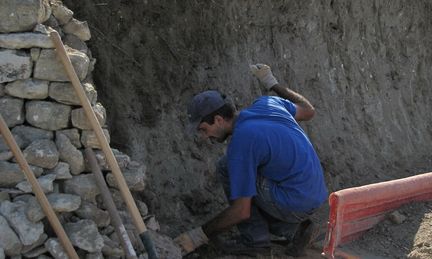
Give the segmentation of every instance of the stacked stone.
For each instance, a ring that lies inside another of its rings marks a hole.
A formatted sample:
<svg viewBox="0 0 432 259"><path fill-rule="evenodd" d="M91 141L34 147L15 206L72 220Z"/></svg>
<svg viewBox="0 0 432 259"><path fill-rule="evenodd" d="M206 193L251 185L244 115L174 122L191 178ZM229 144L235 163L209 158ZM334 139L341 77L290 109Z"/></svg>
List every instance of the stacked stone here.
<svg viewBox="0 0 432 259"><path fill-rule="evenodd" d="M88 122L78 99L52 44L48 32L53 28L59 32L66 46L68 54L92 106L101 125L105 125L106 112L103 106L97 102L97 93L93 83L91 73L95 62L85 42L90 39L90 33L87 23L73 19L73 13L59 1L33 0L0 0L0 112L25 156L53 208L57 213L72 243L82 258L124 257L124 254L110 221L109 215L100 199L99 191L85 159L83 150L86 146L99 150L99 144ZM0 258L7 256L18 258L63 258L67 257L51 228L25 177L4 140L0 138ZM137 192L144 190L145 166L130 159L127 155L113 148L114 153L131 191ZM131 221L111 173L106 172L106 179L136 250L144 253L142 245L136 235ZM173 245L172 240L155 232L151 232L159 252L170 258L181 258L179 249ZM160 229L155 218L148 214L146 203L136 200L142 216L146 219L147 227L156 231ZM96 156L102 169L108 172L108 166L102 151L96 150ZM104 133L109 141L109 131L104 128Z"/></svg>

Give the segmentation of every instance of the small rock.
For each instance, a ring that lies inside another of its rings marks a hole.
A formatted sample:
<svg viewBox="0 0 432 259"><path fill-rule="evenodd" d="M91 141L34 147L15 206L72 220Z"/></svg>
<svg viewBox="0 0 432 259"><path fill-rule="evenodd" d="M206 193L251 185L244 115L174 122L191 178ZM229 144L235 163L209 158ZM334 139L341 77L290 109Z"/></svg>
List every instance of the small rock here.
<svg viewBox="0 0 432 259"><path fill-rule="evenodd" d="M39 246L41 247L38 247L28 252L23 254L26 258L33 258L43 254L47 252L48 250L43 246Z"/></svg>
<svg viewBox="0 0 432 259"><path fill-rule="evenodd" d="M17 80L7 84L5 89L6 93L12 96L25 99L45 99L48 95L48 81L33 79L26 79L24 80Z"/></svg>
<svg viewBox="0 0 432 259"><path fill-rule="evenodd" d="M103 256L104 255L110 257L110 256L115 257L120 257L124 256L124 252L119 243L112 240L107 236L102 236L104 240L104 246L102 249Z"/></svg>
<svg viewBox="0 0 432 259"><path fill-rule="evenodd" d="M73 18L68 22L68 23L63 26L63 31L68 34L72 34L76 36L83 41L87 41L91 39L91 35L87 22L82 22Z"/></svg>
<svg viewBox="0 0 432 259"><path fill-rule="evenodd" d="M54 45L48 34L36 33L26 32L23 33L0 34L0 47L10 49L27 49L36 47L39 48L54 48Z"/></svg>
<svg viewBox="0 0 432 259"><path fill-rule="evenodd" d="M97 224L98 227L104 227L109 225L110 223L110 216L108 212L100 209L94 204L89 202L83 201L81 205L78 210L74 211L76 215L83 219L89 219L93 221Z"/></svg>
<svg viewBox="0 0 432 259"><path fill-rule="evenodd" d="M71 111L71 107L67 105L46 101L28 101L25 106L26 108L26 118L27 122L36 127L48 130L57 130L65 128L68 126Z"/></svg>
<svg viewBox="0 0 432 259"><path fill-rule="evenodd" d="M51 13L51 9L47 1L33 0L28 0L24 1L2 1L2 5L0 9L0 18L2 21L0 24L0 33L11 32L15 32L28 31L34 28L37 24L42 23L47 20Z"/></svg>
<svg viewBox="0 0 432 259"><path fill-rule="evenodd" d="M45 242L45 246L49 252L54 258L59 259L68 258L68 256L57 238L50 238Z"/></svg>
<svg viewBox="0 0 432 259"><path fill-rule="evenodd" d="M101 149L101 147L94 131L92 130L83 130L81 136L81 143L82 143L84 147L89 147L95 149ZM110 142L110 135L108 130L107 129L103 129L103 132L105 136L108 143Z"/></svg>
<svg viewBox="0 0 432 259"><path fill-rule="evenodd" d="M9 128L10 128L23 123L24 121L24 101L21 99L11 97L7 96L3 96L5 97L0 97L0 111L2 112L2 116L6 123ZM1 56L0 58L0 64L1 62ZM1 70L1 64L0 66L0 72Z"/></svg>
<svg viewBox="0 0 432 259"><path fill-rule="evenodd" d="M127 168L123 168L122 171L124 177L128 186L131 191L141 191L145 189L145 184L146 174L145 176L146 167L143 165L138 166L140 167L136 167L132 169ZM109 186L113 187L117 187L117 183L116 182L113 174L109 173L106 177L107 182Z"/></svg>
<svg viewBox="0 0 432 259"><path fill-rule="evenodd" d="M145 218L145 223L148 229L150 229L154 231L160 231L160 225L159 223L154 216L151 216L146 219Z"/></svg>
<svg viewBox="0 0 432 259"><path fill-rule="evenodd" d="M78 50L89 55L89 49L86 43L80 39L76 36L72 34L67 34L64 39L64 44L69 46L74 49ZM92 71L89 66L89 73L92 72ZM92 61L89 62L92 63Z"/></svg>
<svg viewBox="0 0 432 259"><path fill-rule="evenodd" d="M80 108L72 110L71 115L72 125L77 128L82 129L92 129L92 128L89 121L88 120L83 108ZM92 107L94 111L97 119L98 119L100 126L104 126L106 121L106 111L104 107L99 103Z"/></svg>
<svg viewBox="0 0 432 259"><path fill-rule="evenodd" d="M80 139L80 134L78 130L79 129L73 128L69 129L68 129L56 131L56 135L61 134L62 134L69 138L70 142L77 148L81 148L82 147Z"/></svg>
<svg viewBox="0 0 432 259"><path fill-rule="evenodd" d="M36 242L29 246L24 246L21 252L22 254L26 254L31 251L40 246L41 245L43 245L45 241L46 241L48 237L45 233L40 236L40 237ZM38 256L36 255L37 256L32 256L34 257ZM28 255L27 257L29 257Z"/></svg>
<svg viewBox="0 0 432 259"><path fill-rule="evenodd" d="M7 256L17 255L21 253L22 246L21 242L4 217L0 215L0 247L4 249L4 254L5 252Z"/></svg>
<svg viewBox="0 0 432 259"><path fill-rule="evenodd" d="M29 53L21 50L0 49L0 83L14 81L20 79L26 79L30 78L32 70L33 64Z"/></svg>
<svg viewBox="0 0 432 259"><path fill-rule="evenodd" d="M65 135L61 134L56 134L56 143L60 156L59 156L61 161L67 162L70 166L70 170L73 175L77 175L84 171L85 170L84 157L82 153L77 149Z"/></svg>
<svg viewBox="0 0 432 259"><path fill-rule="evenodd" d="M35 62L39 59L41 49L39 48L31 48L30 51L31 59L34 63Z"/></svg>
<svg viewBox="0 0 432 259"><path fill-rule="evenodd" d="M86 255L86 259L104 259L104 257L102 253L101 252L98 252L94 253L89 253Z"/></svg>
<svg viewBox="0 0 432 259"><path fill-rule="evenodd" d="M69 237L73 245L82 249L89 252L100 252L104 245L104 240L98 231L96 224L90 220L85 219L79 221L75 223L68 223L64 226L65 230Z"/></svg>
<svg viewBox="0 0 432 259"><path fill-rule="evenodd" d="M83 200L88 201L94 203L96 202L95 198L99 193L100 195L100 191L92 174L82 174L80 175L74 176L73 178L64 182L64 189L66 193L69 193L79 195Z"/></svg>
<svg viewBox="0 0 432 259"><path fill-rule="evenodd" d="M4 161L0 161L0 187L5 187L7 188L14 187L19 183L25 180L26 180L24 173L23 173L18 164ZM36 177L38 177L42 174L43 170L42 168L31 166L31 170L32 170Z"/></svg>
<svg viewBox="0 0 432 259"><path fill-rule="evenodd" d="M403 223L406 219L406 216L403 215L397 211L394 211L388 215L389 220L393 223L395 224L399 224Z"/></svg>
<svg viewBox="0 0 432 259"><path fill-rule="evenodd" d="M70 105L77 105L81 106L81 102L75 92L75 90L72 84L68 82L52 82L49 87L49 96L58 102ZM88 99L92 104L96 102L97 97L97 93L93 85L88 83L82 85L85 93Z"/></svg>
<svg viewBox="0 0 432 259"><path fill-rule="evenodd" d="M63 25L69 22L72 18L74 13L60 2L59 2L52 5L52 14L57 20L60 25Z"/></svg>
<svg viewBox="0 0 432 259"><path fill-rule="evenodd" d="M55 179L56 176L54 175L48 174L50 175L45 175L38 178L37 177L38 182L44 193L49 193L53 191L53 183ZM32 188L31 184L27 181L24 181L17 184L16 187L26 193L30 193L32 192Z"/></svg>
<svg viewBox="0 0 432 259"><path fill-rule="evenodd" d="M56 145L52 140L44 139L39 139L41 140L36 140L31 143L23 152L25 158L29 164L37 166L44 168L50 169L54 168L57 164L59 160L59 153L57 149Z"/></svg>
<svg viewBox="0 0 432 259"><path fill-rule="evenodd" d="M19 202L15 203L12 203L8 201L3 201L0 206L0 212L7 220L18 235L23 245L31 245L37 241L44 233L44 228L42 223L34 223L29 221L25 213L25 209L26 203Z"/></svg>

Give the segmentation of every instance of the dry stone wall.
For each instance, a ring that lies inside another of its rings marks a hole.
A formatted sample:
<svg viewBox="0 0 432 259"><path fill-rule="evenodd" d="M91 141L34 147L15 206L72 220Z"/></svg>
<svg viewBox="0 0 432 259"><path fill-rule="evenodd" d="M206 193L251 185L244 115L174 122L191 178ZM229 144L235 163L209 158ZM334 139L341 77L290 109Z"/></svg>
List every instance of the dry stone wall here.
<svg viewBox="0 0 432 259"><path fill-rule="evenodd" d="M58 1L34 0L0 0L0 111L53 208L57 213L71 241L81 258L119 258L124 256L108 214L99 195L100 193L83 154L83 149L87 147L99 149L98 141L88 122L83 110L55 50L48 33L53 29L58 31L66 44L67 52L99 121L101 125L105 125L107 115L104 106L97 102L97 92L92 80L92 73L95 61L85 43L91 36L87 23L74 19L72 11ZM58 240L51 229L39 204L32 192L31 186L26 180L4 139L0 137L0 256L23 256L27 258L67 258ZM145 186L146 170L144 165L130 159L128 155L114 149L114 153L124 174L125 179L131 190L135 192L144 190ZM101 168L105 171L107 180L135 248L139 254L145 255L142 245L135 235L132 222L121 199L112 175L109 171L103 152L97 150L96 155ZM165 240L157 248L161 255L167 258L181 258L179 249L174 246L171 239L158 233L159 226L155 218L148 212L147 205L138 199L137 204L150 229L155 240ZM105 128L104 133L109 141L109 130Z"/></svg>

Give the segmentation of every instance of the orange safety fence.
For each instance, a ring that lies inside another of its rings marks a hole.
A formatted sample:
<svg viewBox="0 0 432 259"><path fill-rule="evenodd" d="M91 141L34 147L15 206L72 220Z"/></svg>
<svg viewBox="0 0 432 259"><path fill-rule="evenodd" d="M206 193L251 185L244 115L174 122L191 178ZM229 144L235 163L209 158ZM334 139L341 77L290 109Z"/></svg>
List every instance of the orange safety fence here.
<svg viewBox="0 0 432 259"><path fill-rule="evenodd" d="M432 173L426 173L410 177L368 185L346 189L331 193L329 198L330 210L328 225L323 254L326 258L334 258L338 253L337 246L349 242L357 238L367 230L371 228L384 218L387 213L399 207L404 204L414 201L424 201L432 199ZM347 257L344 253L340 253L342 257Z"/></svg>

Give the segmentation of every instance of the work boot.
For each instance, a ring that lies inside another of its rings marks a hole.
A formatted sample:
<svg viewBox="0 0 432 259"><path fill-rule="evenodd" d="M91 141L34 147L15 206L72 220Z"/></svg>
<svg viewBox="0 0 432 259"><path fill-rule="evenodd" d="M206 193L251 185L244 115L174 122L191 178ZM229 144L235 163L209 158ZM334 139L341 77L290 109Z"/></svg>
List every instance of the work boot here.
<svg viewBox="0 0 432 259"><path fill-rule="evenodd" d="M226 241L225 241L220 245L224 252L228 254L235 255L242 255L254 257L258 255L270 255L271 251L270 242L266 242L254 243L253 244L245 242L245 240L241 237L237 237L230 240Z"/></svg>
<svg viewBox="0 0 432 259"><path fill-rule="evenodd" d="M286 254L291 256L296 257L304 256L305 254L306 249L312 242L314 238L318 233L318 229L314 223L309 219L306 220L302 222L301 222L298 229L294 235L292 242L286 250L285 252Z"/></svg>

